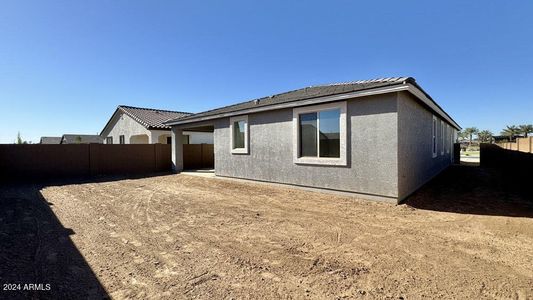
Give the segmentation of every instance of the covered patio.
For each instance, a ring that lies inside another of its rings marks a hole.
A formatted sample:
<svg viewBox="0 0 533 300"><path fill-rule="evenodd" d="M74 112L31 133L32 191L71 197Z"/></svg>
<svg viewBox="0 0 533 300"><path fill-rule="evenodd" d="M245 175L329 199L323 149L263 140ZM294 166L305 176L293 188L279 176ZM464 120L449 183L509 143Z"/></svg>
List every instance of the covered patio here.
<svg viewBox="0 0 533 300"><path fill-rule="evenodd" d="M187 136L183 133L193 132L200 133L214 133L214 124L204 123L200 124L187 124L182 127L175 126L172 130L172 150L173 172L180 172L184 170L189 171L197 171L214 173L215 164L214 157L214 144L208 144L204 143L198 144L188 144Z"/></svg>

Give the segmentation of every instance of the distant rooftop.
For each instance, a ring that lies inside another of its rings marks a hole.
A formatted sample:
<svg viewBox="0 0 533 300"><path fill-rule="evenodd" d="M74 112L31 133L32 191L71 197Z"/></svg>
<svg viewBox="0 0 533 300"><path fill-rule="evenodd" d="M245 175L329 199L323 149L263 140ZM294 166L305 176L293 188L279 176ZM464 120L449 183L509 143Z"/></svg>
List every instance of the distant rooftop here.
<svg viewBox="0 0 533 300"><path fill-rule="evenodd" d="M191 113L176 111L165 110L148 108L144 108L121 105L117 108L122 111L131 117L144 126L148 129L170 129L170 127L162 123L170 120L187 116L192 114Z"/></svg>
<svg viewBox="0 0 533 300"><path fill-rule="evenodd" d="M41 137L40 142L40 144L60 144L62 137Z"/></svg>
<svg viewBox="0 0 533 300"><path fill-rule="evenodd" d="M99 135L74 134L64 134L61 139L61 144L91 144L95 143L99 144L103 143L103 138Z"/></svg>

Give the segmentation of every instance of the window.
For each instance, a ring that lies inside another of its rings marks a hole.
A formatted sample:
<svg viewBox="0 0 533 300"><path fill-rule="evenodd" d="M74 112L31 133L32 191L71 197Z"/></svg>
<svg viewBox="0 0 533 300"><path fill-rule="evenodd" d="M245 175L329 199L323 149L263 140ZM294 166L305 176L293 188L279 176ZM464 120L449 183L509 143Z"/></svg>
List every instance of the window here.
<svg viewBox="0 0 533 300"><path fill-rule="evenodd" d="M447 149L446 151L449 155L451 147L452 143L451 138L450 138L447 144ZM451 133L450 126L451 125L447 124L446 129L446 136L448 137L452 136L449 134Z"/></svg>
<svg viewBox="0 0 533 300"><path fill-rule="evenodd" d="M106 144L113 144L113 137L106 137Z"/></svg>
<svg viewBox="0 0 533 300"><path fill-rule="evenodd" d="M172 139L169 135L169 137L166 137L166 144L172 144Z"/></svg>
<svg viewBox="0 0 533 300"><path fill-rule="evenodd" d="M249 149L248 145L249 141L249 137L248 116L239 116L230 118L231 145L231 153L238 154L249 154Z"/></svg>
<svg viewBox="0 0 533 300"><path fill-rule="evenodd" d="M434 159L437 155L437 120L435 116L433 116L432 125L432 156Z"/></svg>
<svg viewBox="0 0 533 300"><path fill-rule="evenodd" d="M294 163L309 164L346 165L346 102L341 102L307 107L295 108L293 112L294 134L293 132L294 159Z"/></svg>
<svg viewBox="0 0 533 300"><path fill-rule="evenodd" d="M444 155L445 147L445 130L444 121L442 120L440 121L441 133L441 156Z"/></svg>
<svg viewBox="0 0 533 300"><path fill-rule="evenodd" d="M309 113L304 113L299 115L300 145L300 157L325 157L340 158L340 108L335 108L335 109Z"/></svg>
<svg viewBox="0 0 533 300"><path fill-rule="evenodd" d="M454 141L455 129L451 128L450 133L450 150L451 154L450 156L450 160L453 164L454 158L454 150L455 152L454 145Z"/></svg>
<svg viewBox="0 0 533 300"><path fill-rule="evenodd" d="M125 144L125 139L124 135L120 135L119 138L119 143L121 144Z"/></svg>

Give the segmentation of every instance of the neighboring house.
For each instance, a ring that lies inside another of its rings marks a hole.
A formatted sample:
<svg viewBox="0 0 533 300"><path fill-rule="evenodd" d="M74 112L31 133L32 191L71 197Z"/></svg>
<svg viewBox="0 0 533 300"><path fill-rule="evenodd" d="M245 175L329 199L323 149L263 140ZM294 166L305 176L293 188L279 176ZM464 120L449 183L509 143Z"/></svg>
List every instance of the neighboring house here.
<svg viewBox="0 0 533 300"><path fill-rule="evenodd" d="M171 144L171 127L162 123L172 119L192 115L189 113L155 109L126 106L120 105L116 110L100 134L106 144L153 144L157 143L166 144ZM213 144L213 131L205 132L201 131L195 132L184 132L182 137L182 143L187 144Z"/></svg>
<svg viewBox="0 0 533 300"><path fill-rule="evenodd" d="M453 142L460 127L411 77L380 79L314 86L220 108L184 117L167 122L176 138L172 151L173 166L176 172L183 170L183 148L181 144L183 131L210 128L214 133L215 175L321 188L358 193L363 196L397 202L401 201L451 164L453 159Z"/></svg>
<svg viewBox="0 0 533 300"><path fill-rule="evenodd" d="M40 144L60 144L61 142L62 137L41 137L40 142Z"/></svg>
<svg viewBox="0 0 533 300"><path fill-rule="evenodd" d="M94 135L74 134L64 134L61 139L60 144L101 144L103 143L103 139L98 135Z"/></svg>

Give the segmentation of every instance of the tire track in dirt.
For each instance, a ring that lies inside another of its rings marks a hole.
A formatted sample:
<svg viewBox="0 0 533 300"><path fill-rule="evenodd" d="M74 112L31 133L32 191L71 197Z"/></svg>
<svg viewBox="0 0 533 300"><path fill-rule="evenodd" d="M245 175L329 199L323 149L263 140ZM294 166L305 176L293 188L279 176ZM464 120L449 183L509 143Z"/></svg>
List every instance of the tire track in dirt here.
<svg viewBox="0 0 533 300"><path fill-rule="evenodd" d="M46 188L46 198L56 204L53 208L60 219L77 232L75 241L112 296L119 298L282 298L288 295L295 298L354 298L421 297L425 296L449 298L508 297L531 295L533 276L526 268L530 260L527 253L533 253L533 237L521 228L533 228L532 220L525 218L475 216L420 210L409 207L370 202L353 198L264 185L185 176L180 175L121 181Z"/></svg>

